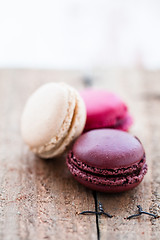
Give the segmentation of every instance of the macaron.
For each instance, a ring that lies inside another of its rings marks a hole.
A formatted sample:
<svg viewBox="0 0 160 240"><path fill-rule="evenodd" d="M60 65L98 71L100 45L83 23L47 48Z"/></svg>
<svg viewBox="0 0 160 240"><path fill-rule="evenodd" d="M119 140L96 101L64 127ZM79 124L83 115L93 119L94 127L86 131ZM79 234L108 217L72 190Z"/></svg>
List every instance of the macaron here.
<svg viewBox="0 0 160 240"><path fill-rule="evenodd" d="M126 132L120 130L110 129L95 129L87 132L81 135L75 142L67 157L67 165L69 170L75 179L82 184L87 187L94 190L104 192L112 193L123 192L132 189L138 185L139 185L147 171L147 167L145 153L144 149L141 143L137 138Z"/></svg>
<svg viewBox="0 0 160 240"><path fill-rule="evenodd" d="M90 129L105 128L112 128L127 131L132 124L133 121L131 116L128 111L127 105L115 94L107 91L105 90L100 90L89 88L87 89L80 92L80 93L85 103L87 112L87 118L85 127L85 131L92 130Z"/></svg>
<svg viewBox="0 0 160 240"><path fill-rule="evenodd" d="M21 131L22 137L31 150L37 155L43 158L52 158L62 154L71 143L74 140L83 132L84 127L86 119L86 111L85 107L84 102L77 91L69 85L62 83L55 83L51 82L46 84L42 86L33 93L28 100L24 108L21 120Z"/></svg>

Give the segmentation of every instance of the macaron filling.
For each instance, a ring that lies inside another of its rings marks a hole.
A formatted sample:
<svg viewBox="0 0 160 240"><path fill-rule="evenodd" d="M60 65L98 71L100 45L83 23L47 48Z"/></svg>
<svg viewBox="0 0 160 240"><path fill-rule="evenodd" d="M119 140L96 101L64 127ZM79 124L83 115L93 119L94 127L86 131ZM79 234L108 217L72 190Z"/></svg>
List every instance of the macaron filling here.
<svg viewBox="0 0 160 240"><path fill-rule="evenodd" d="M74 177L84 179L82 180L87 181L95 184L108 186L112 185L113 186L119 186L137 183L137 182L141 182L144 176L147 172L147 165L145 159L145 153L141 160L128 167L117 168L111 169L102 169L95 167L88 166L87 164L83 163L77 159L75 157L72 151L69 152L67 159L67 164L70 171L73 175Z"/></svg>

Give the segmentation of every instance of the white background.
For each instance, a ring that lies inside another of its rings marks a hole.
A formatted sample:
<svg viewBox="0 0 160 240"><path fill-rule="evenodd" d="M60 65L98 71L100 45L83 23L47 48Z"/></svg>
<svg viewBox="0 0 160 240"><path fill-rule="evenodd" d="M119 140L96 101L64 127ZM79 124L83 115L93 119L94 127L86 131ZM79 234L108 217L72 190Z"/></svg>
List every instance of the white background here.
<svg viewBox="0 0 160 240"><path fill-rule="evenodd" d="M156 69L160 68L160 0L0 0L0 67L33 68L56 68L75 69L99 67L140 67L150 69Z"/></svg>

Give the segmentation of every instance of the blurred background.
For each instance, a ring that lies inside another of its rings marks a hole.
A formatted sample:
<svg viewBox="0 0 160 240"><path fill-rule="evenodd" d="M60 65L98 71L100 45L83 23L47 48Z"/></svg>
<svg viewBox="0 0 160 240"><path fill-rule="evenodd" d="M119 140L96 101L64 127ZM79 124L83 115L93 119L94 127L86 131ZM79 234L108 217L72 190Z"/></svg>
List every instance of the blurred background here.
<svg viewBox="0 0 160 240"><path fill-rule="evenodd" d="M80 69L86 71L98 68L139 68L153 70L160 69L160 63L160 4L159 0L58 0L0 0L0 68L16 68L71 69Z"/></svg>

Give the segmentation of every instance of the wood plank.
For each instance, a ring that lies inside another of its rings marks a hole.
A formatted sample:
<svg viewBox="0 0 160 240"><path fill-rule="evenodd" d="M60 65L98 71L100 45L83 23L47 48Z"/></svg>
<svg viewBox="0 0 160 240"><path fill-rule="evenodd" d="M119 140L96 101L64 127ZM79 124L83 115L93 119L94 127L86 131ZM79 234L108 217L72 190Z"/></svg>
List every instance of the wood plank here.
<svg viewBox="0 0 160 240"><path fill-rule="evenodd" d="M53 160L42 160L34 156L23 143L20 136L19 121L24 104L29 95L39 86L44 83L52 81L64 81L72 85L78 89L82 89L84 85L82 81L82 73L75 71L31 70L0 70L0 178L0 239L10 240L29 239L97 239L96 216L82 216L77 213L85 210L94 210L95 206L94 199L91 191L85 188L73 180L64 163L66 156ZM132 133L140 138L144 145L146 151L149 170L142 183L135 189L126 193L118 194L107 194L97 193L98 200L102 202L104 209L115 216L111 219L100 216L98 219L101 239L159 239L160 230L159 223L160 219L153 219L148 216L142 216L137 219L128 220L124 218L136 212L138 204L142 205L143 209L160 215L160 177L159 173L160 167L160 147L159 142L160 136L160 113L159 109L160 95L160 72L130 71L117 70L99 71L96 70L93 75L93 85L97 87L102 87L117 93L128 103L131 112L135 119L135 123L131 130Z"/></svg>

